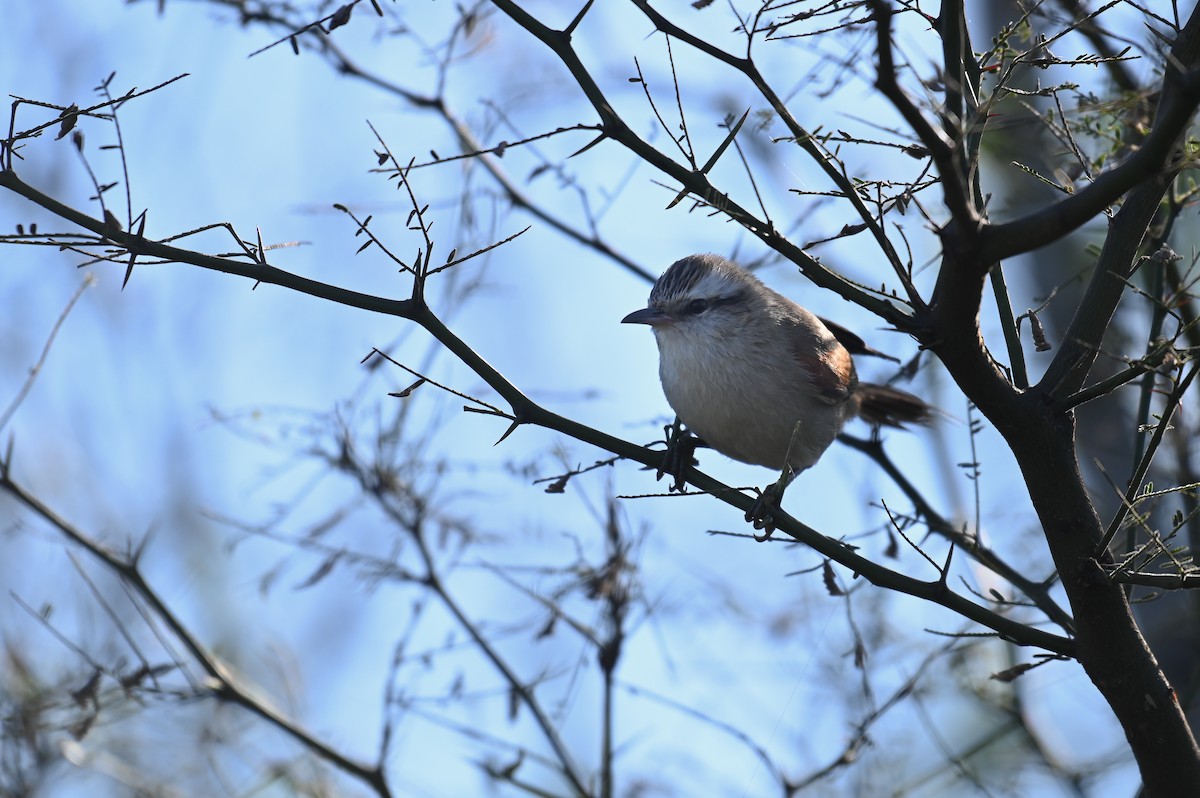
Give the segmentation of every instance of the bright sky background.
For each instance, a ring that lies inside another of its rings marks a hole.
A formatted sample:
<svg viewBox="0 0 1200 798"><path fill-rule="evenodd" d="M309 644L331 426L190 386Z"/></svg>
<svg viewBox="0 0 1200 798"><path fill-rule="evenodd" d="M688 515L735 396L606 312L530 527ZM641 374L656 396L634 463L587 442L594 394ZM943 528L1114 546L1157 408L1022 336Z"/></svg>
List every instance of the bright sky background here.
<svg viewBox="0 0 1200 798"><path fill-rule="evenodd" d="M373 756L391 647L409 607L398 590L372 590L345 569L311 590L296 590L319 561L260 540L228 550L232 531L212 516L262 524L294 504L284 529L297 534L351 492L293 459L314 413L369 419L408 376L368 379L359 359L401 338L396 358L417 368L427 364L431 339L399 322L191 267L140 267L124 292L116 267L75 270L76 255L10 246L1 251L0 409L15 395L62 309L87 273L98 278L67 320L32 393L2 435L15 440L15 476L70 521L117 548L153 532L144 567L150 580L205 640L319 735L367 759ZM330 208L337 201L376 218L374 225L408 259L418 242L401 231L408 207L373 167L371 122L402 157L455 150L437 121L285 47L247 59L269 40L262 28L244 30L204 4L171 2L161 18L152 3L46 1L4 4L8 45L0 51L0 91L22 97L83 106L110 71L116 93L190 73L190 77L121 109L135 209L150 208L147 235L165 236L224 220L246 237L306 245L272 252L273 265L333 284L401 298L409 283L375 252L357 256L353 222ZM826 695L858 684L852 665L828 671L813 650L845 651L849 640L843 603L826 596L817 575L786 577L819 561L801 549L705 534L707 529L746 531L736 511L708 498L622 501L627 529L646 530L642 578L663 615L643 624L626 653L620 676L731 720L786 763L820 764L846 740L846 719ZM645 302L648 284L536 223L530 233L460 271L483 285L463 307L439 306L453 328L514 383L555 411L635 442L654 440L669 411L657 383L655 348L649 331L617 322ZM560 473L554 447L572 464L587 464L604 454L539 430L523 429L493 448L504 427L424 388L413 425L437 428L430 448L460 467L445 478L447 502L505 545L486 549L499 563L569 564L577 538L593 558L602 548L602 528L593 518L608 486L622 495L660 491L664 486L628 464L575 479L566 496L549 496L510 469L531 464L537 477ZM104 646L114 636L52 532L33 526L0 497L0 633L33 648L49 679L83 668L13 600L60 605L53 618L80 646ZM672 193L623 152L607 144L567 163L571 174L625 192L602 218L601 231L614 246L654 274L691 251L764 255L759 244L729 223L665 207ZM497 16L495 39L453 76L449 95L468 120L486 117L479 100L502 91L530 133L542 108L546 127L593 118L554 113L578 97L546 51ZM656 756L677 769L690 756L720 778L715 794L768 795L771 785L741 747L680 717L629 699L618 732L632 773L653 771ZM836 445L787 495L789 512L828 534L852 536L879 526L878 500L905 504L860 455ZM1026 697L1046 723L1047 744L1071 762L1123 751L1119 729L1074 665L1056 664L1027 676ZM889 435L889 451L950 517L971 517L971 483L950 464L971 459L963 405L937 370L917 385L956 419L931 432ZM426 725L402 727L395 757L398 790L415 796L473 794L481 789L469 746ZM417 175L422 200L431 205L440 257L510 235L532 222L520 212L482 220L478 239L463 235L456 205L463 170L447 165ZM906 677L924 628L964 628L948 614L899 599L889 611L889 647L876 652L880 694ZM981 437L987 535L1014 540L1030 523L1009 463L989 429ZM68 141L31 143L19 171L27 182L93 213L86 173ZM760 272L773 286L905 359L914 347L834 296L819 294L789 266ZM664 98L669 96L661 43L596 12L595 27L636 55ZM502 601L512 601L518 620L537 616L500 584L480 578L474 553L461 589L471 612L503 616ZM570 693L568 737L578 751L594 752L597 702L590 682ZM415 91L430 91L424 58L397 45L367 59ZM857 239L819 252L855 278L878 283L875 254ZM106 182L120 175L109 128L84 123L90 161ZM855 113L827 119L819 105L803 123L836 125L882 113L861 81L843 95ZM929 699L944 733L971 736L980 719L938 693ZM702 466L733 485L768 484L774 475L708 453ZM451 4L414 1L397 9L408 23L436 38ZM524 637L507 649L530 674L572 648L567 640L532 647ZM17 197L0 194L0 224L63 228ZM730 602L752 619L795 611L796 628L776 638L731 618ZM441 354L431 364L435 378L488 399L478 379ZM805 218L796 240L823 238L851 219L824 207ZM765 177L786 201L785 186L824 187L814 169L797 158L793 172ZM526 187L571 215L573 195L548 174ZM692 130L712 149L725 108L698 107ZM358 14L336 39L353 52L369 43L373 21ZM651 137L654 119L631 91L619 98L640 133ZM581 132L536 145L542 152L567 154L590 140ZM907 779L917 779L933 743L915 734ZM632 60L590 52L591 32L580 48L599 65L633 74ZM63 777L78 795L114 787L107 778ZM422 674L415 690L439 696L454 673ZM229 238L211 233L189 240L207 252L232 250ZM260 593L259 580L283 559L289 564L273 591ZM501 162L524 187L529 164L516 152ZM467 680L475 690L498 689L497 677L476 667ZM1104 784L1127 795L1136 779L1123 767ZM880 596L870 589L858 592L856 610L870 616ZM898 566L930 579L929 570L909 551ZM266 750L279 749L278 736L257 730L249 738ZM1026 795L1059 795L1031 772ZM887 365L867 361L862 376L886 378ZM1043 552L1005 550L1018 562L1036 562ZM875 535L862 543L876 557L886 541ZM494 704L479 704L480 725L494 716ZM1087 728L1086 751L1067 741ZM883 725L876 738L894 740L899 729ZM549 20L556 6L530 5ZM936 780L915 794L941 794ZM490 726L519 736L521 727Z"/></svg>

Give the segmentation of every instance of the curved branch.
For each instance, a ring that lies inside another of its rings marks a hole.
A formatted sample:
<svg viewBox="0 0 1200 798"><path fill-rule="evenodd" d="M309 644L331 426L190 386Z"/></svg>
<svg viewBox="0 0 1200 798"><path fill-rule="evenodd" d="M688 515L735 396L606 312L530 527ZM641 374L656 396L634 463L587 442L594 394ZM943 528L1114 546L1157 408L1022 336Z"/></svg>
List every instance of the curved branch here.
<svg viewBox="0 0 1200 798"><path fill-rule="evenodd" d="M1090 185L1054 204L1011 221L986 227L982 234L981 262L991 264L1010 256L1042 247L1077 229L1103 212L1134 187L1153 177L1161 184L1169 182L1182 166L1175 154L1179 141L1200 102L1200 12L1198 7L1180 31L1167 57L1161 93L1152 128L1137 150L1118 166L1098 176Z"/></svg>

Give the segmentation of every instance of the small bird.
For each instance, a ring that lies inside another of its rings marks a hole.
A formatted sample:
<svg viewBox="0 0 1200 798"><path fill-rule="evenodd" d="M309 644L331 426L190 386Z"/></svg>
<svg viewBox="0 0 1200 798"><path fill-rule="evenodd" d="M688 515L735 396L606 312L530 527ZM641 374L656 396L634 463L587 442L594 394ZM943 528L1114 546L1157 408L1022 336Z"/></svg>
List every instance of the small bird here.
<svg viewBox="0 0 1200 798"><path fill-rule="evenodd" d="M677 260L655 281L647 306L624 317L621 322L650 325L660 352L660 378L666 398L684 425L710 447L734 459L779 470L781 479L765 491L747 517L757 529L773 529L771 510L795 475L814 465L850 418L860 417L874 425L901 427L906 423L929 423L934 409L916 396L887 386L858 382L852 354L889 357L871 348L849 330L822 319L768 287L749 272L716 254L699 254Z"/></svg>

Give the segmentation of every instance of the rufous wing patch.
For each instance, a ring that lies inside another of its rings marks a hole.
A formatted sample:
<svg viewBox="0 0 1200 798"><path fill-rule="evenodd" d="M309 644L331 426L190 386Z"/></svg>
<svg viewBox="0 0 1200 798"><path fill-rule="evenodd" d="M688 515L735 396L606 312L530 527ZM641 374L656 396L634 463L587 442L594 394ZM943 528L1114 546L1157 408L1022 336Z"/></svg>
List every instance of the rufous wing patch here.
<svg viewBox="0 0 1200 798"><path fill-rule="evenodd" d="M832 404L844 401L848 398L857 380L851 354L838 343L834 342L823 349L809 349L805 351L794 351L793 356L798 366L804 371L820 397Z"/></svg>

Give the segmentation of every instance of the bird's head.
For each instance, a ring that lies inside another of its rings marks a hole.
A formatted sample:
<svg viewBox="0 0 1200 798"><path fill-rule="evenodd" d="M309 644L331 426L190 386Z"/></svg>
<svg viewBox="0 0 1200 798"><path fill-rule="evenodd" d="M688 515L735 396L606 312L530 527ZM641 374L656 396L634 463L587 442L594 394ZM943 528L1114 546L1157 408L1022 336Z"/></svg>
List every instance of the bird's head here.
<svg viewBox="0 0 1200 798"><path fill-rule="evenodd" d="M679 335L702 337L725 337L737 332L761 305L765 288L756 277L722 257L711 254L687 256L675 262L661 275L652 288L647 306L624 317L621 322L650 325L660 337Z"/></svg>

